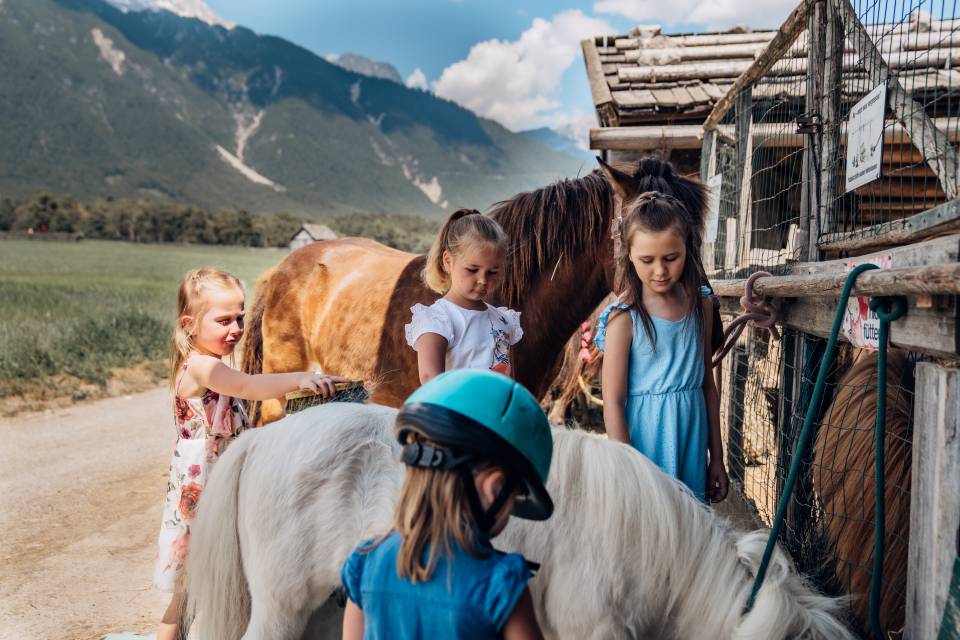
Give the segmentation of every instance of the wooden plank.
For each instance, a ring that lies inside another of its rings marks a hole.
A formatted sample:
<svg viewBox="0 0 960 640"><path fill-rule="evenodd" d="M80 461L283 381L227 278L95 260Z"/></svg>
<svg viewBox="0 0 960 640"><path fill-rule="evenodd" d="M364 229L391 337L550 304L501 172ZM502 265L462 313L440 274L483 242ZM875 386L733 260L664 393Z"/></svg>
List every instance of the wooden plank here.
<svg viewBox="0 0 960 640"><path fill-rule="evenodd" d="M860 296L925 294L948 295L960 295L960 263L896 268L875 270L859 275L851 295ZM753 290L758 295L792 298L799 298L838 295L843 288L847 273L843 272L803 275L772 276L760 278L754 283ZM747 279L717 280L713 288L717 295L724 296L740 295L744 290Z"/></svg>
<svg viewBox="0 0 960 640"><path fill-rule="evenodd" d="M671 149L700 149L702 145L702 128L698 125L675 125L673 126L642 126L614 128L610 127L594 129L589 131L590 148L596 150L638 151L660 149L667 143ZM625 130L630 133L625 136Z"/></svg>
<svg viewBox="0 0 960 640"><path fill-rule="evenodd" d="M700 179L704 184L715 174L716 168L716 142L717 136L716 131L706 132L704 136L701 154ZM701 248L701 253L704 269L707 271L713 271L715 260L715 242L708 242L704 236Z"/></svg>
<svg viewBox="0 0 960 640"><path fill-rule="evenodd" d="M659 105L669 107L674 107L678 105L679 101L678 97L674 94L672 89L653 89L651 91L654 97L657 101Z"/></svg>
<svg viewBox="0 0 960 640"><path fill-rule="evenodd" d="M822 126L822 133L819 137L821 147L818 156L820 163L820 190L818 203L816 238L825 233L832 233L835 229L835 221L833 213L834 196L839 175L836 160L841 133L837 125L839 121L840 87L838 80L842 75L840 68L840 60L844 39L837 15L827 3L819 13L821 24L817 26L823 35L823 63L815 65L815 73L822 71L822 78L819 113Z"/></svg>
<svg viewBox="0 0 960 640"><path fill-rule="evenodd" d="M889 256L891 264L897 268L944 265L960 262L960 235L953 235L863 255L855 259L856 263L877 262ZM788 266L788 274L796 276L845 274L851 259L845 258L833 260L797 263ZM730 291L729 295L738 297L743 293L742 285L746 280L737 280L738 284ZM767 278L758 281L756 291L760 292L763 288L763 282L771 279ZM868 277L876 277L865 273L860 277L859 282ZM727 295L719 291L715 288L719 295ZM735 282L729 280L717 282Z"/></svg>
<svg viewBox="0 0 960 640"><path fill-rule="evenodd" d="M736 267L737 253L737 219L734 217L730 217L725 220L725 227L726 233L725 238L724 269L731 272Z"/></svg>
<svg viewBox="0 0 960 640"><path fill-rule="evenodd" d="M589 84L595 107L599 107L613 101L603 72L601 63L594 40L587 39L581 42L584 60L588 77Z"/></svg>
<svg viewBox="0 0 960 640"><path fill-rule="evenodd" d="M751 86L774 65L791 46L807 25L807 16L810 8L813 4L813 0L802 0L790 15L771 40L769 45L743 73L738 77L729 91L714 107L704 124L704 129L711 129L715 128L732 105L735 97L743 89Z"/></svg>
<svg viewBox="0 0 960 640"><path fill-rule="evenodd" d="M936 235L960 229L960 200L952 200L910 217L905 220L892 223L884 223L852 232L831 234L822 238L820 248L826 251L845 251L862 250L867 248L912 243Z"/></svg>
<svg viewBox="0 0 960 640"><path fill-rule="evenodd" d="M712 98L704 89L702 85L692 85L685 87L690 94L694 102L701 103L707 103L712 102Z"/></svg>
<svg viewBox="0 0 960 640"><path fill-rule="evenodd" d="M887 82L888 101L897 118L904 126L913 142L921 152L938 177L948 198L952 199L958 196L958 170L960 166L956 151L941 132L937 131L922 105L913 100L885 61L868 33L854 11L849 0L829 0L841 18L849 37L852 41L874 86Z"/></svg>
<svg viewBox="0 0 960 640"><path fill-rule="evenodd" d="M727 406L726 422L727 430L726 454L727 458L727 470L730 477L740 482L744 480L744 444L743 427L746 381L749 370L748 354L746 349L737 345L732 351L729 369L729 386L731 390L730 400Z"/></svg>
<svg viewBox="0 0 960 640"><path fill-rule="evenodd" d="M955 358L960 351L957 336L958 327L956 303L955 298L945 302L950 307L932 309L918 308L915 300L909 300L907 315L891 324L890 340L894 347L940 357ZM803 299L790 299L783 302L780 315L782 325L810 334L825 338L829 337L837 307L838 298L807 298Z"/></svg>
<svg viewBox="0 0 960 640"><path fill-rule="evenodd" d="M801 185L801 202L799 224L799 260L806 261L818 259L817 243L819 232L817 213L818 192L815 177L818 167L815 161L820 157L814 153L819 149L819 134L815 140L813 135L804 135L802 141L803 147ZM824 42L824 35L820 27L823 2L816 2L809 13L807 19L808 27L806 37L808 48L808 64L811 69L820 69L818 62L823 58ZM806 85L805 107L808 114L816 113L822 94L822 77L819 72L808 74ZM794 358L802 361L802 352Z"/></svg>
<svg viewBox="0 0 960 640"><path fill-rule="evenodd" d="M613 99L619 106L628 108L633 107L645 107L654 105L657 103L652 94L649 90L617 90L611 92Z"/></svg>
<svg viewBox="0 0 960 640"><path fill-rule="evenodd" d="M906 132L899 123L887 125L884 132L884 149L881 169L882 175L893 177L900 170L927 172L926 164L921 168L909 166L923 160L923 156L911 145ZM778 148L803 148L807 136L796 132L796 124L792 122L787 123L753 122L751 128L753 145ZM649 137L648 127L643 125L617 127L606 127L603 139L612 146L603 148L623 150L642 150ZM631 91L613 91L613 99L624 108L629 108L631 104L642 106L657 104L653 93L646 89L635 89ZM658 134L667 131L675 132L680 137L698 141L702 139L703 126L697 125L664 125L656 123ZM949 140L960 141L960 120L953 118L935 118L934 122L938 129L946 132ZM735 134L733 125L725 124L715 128L721 135L732 138ZM842 148L846 143L846 127L843 123L839 129L838 142ZM697 88L707 93L713 85L705 84ZM674 148L699 148L695 146Z"/></svg>
<svg viewBox="0 0 960 640"><path fill-rule="evenodd" d="M904 639L924 639L937 637L950 585L951 571L957 556L957 532L960 525L960 443L960 370L920 361L915 367L916 387L912 452L912 468L906 611Z"/></svg>
<svg viewBox="0 0 960 640"><path fill-rule="evenodd" d="M736 262L741 266L749 265L749 258L752 241L752 214L753 206L751 189L753 174L752 166L753 154L752 133L753 111L752 93L750 89L745 89L737 96L736 105L736 137L737 169L739 180L739 190L737 194L738 242L738 253Z"/></svg>

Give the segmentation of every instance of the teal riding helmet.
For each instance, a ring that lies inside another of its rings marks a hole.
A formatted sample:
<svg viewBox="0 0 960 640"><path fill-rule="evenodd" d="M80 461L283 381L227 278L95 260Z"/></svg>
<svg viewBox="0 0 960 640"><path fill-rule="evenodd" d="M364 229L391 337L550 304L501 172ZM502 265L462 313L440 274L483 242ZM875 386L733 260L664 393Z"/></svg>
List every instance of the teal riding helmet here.
<svg viewBox="0 0 960 640"><path fill-rule="evenodd" d="M397 417L397 435L401 444L407 444L407 435L414 431L443 449L414 446L404 448L404 462L417 466L449 469L478 461L489 461L503 466L522 487L521 494L514 503L513 515L532 520L545 520L552 514L553 504L545 486L552 458L552 432L548 421L534 396L519 383L499 373L476 369L458 369L443 373L423 385L406 400Z"/></svg>

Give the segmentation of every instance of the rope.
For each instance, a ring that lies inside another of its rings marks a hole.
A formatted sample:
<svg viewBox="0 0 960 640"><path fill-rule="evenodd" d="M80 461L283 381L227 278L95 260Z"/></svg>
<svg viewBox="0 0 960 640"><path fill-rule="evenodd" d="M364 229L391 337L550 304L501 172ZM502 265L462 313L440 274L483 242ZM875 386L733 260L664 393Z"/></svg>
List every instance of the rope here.
<svg viewBox="0 0 960 640"><path fill-rule="evenodd" d="M761 277L771 277L770 273L763 271L758 271L749 276L745 286L745 294L740 299L740 304L745 312L729 323L724 332L724 341L722 347L713 357L712 366L716 367L730 350L734 347L742 332L749 322L753 322L755 326L766 329L774 340L780 340L780 335L775 325L778 320L778 312L770 297L760 297L754 294L753 287L756 280Z"/></svg>
<svg viewBox="0 0 960 640"><path fill-rule="evenodd" d="M846 306L856 278L864 271L878 269L876 264L862 264L857 266L848 274L839 301L832 328L821 361L812 395L805 416L789 471L777 509L770 533L755 579L753 587L744 609L744 615L753 608L756 597L763 583L775 545L782 527L787 507L795 486L801 462L805 455L812 432L812 427L822 398L830 363L833 358Z"/></svg>
<svg viewBox="0 0 960 640"><path fill-rule="evenodd" d="M907 308L906 300L903 296L873 297L868 307L874 311L880 320L878 353L877 392L877 410L875 426L875 539L869 605L869 618L871 629L875 637L881 638L885 637L879 620L880 592L885 551L885 426L887 385L886 374L887 346L889 338L889 326L891 322L905 315Z"/></svg>

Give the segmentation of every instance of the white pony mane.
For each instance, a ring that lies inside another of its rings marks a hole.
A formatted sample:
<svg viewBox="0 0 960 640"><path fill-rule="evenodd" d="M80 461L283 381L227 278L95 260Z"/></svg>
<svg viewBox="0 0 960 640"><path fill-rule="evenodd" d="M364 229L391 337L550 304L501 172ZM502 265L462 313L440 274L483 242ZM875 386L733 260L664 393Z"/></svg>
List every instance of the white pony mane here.
<svg viewBox="0 0 960 640"><path fill-rule="evenodd" d="M530 583L539 623L548 638L731 638L852 638L838 619L839 602L816 594L793 569L787 555L777 549L753 611L742 614L767 532L740 533L631 447L578 431L554 430L554 457L547 486L557 508L549 521L535 522L514 518L493 544L504 551L516 551L543 566ZM374 405L330 404L313 408L241 435L219 460L204 492L193 529L188 574L189 602L199 614L199 637L299 639L312 612L324 605L339 583L339 568L357 542L388 530L403 472L393 431L396 410Z"/></svg>

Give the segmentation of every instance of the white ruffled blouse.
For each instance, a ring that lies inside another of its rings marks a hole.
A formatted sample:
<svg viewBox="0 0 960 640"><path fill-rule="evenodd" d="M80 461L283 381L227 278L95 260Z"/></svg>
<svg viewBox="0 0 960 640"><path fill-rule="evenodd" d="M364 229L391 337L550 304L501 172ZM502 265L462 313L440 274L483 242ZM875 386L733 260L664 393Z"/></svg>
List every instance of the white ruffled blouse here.
<svg viewBox="0 0 960 640"><path fill-rule="evenodd" d="M418 303L411 308L412 320L405 326L406 342L416 350L419 337L425 333L435 333L446 339L447 346L445 371L460 368L475 368L490 369L511 376L510 347L521 340L523 333L520 323L520 313L505 307L494 307L488 304L484 310L465 309L442 297L429 307Z"/></svg>

